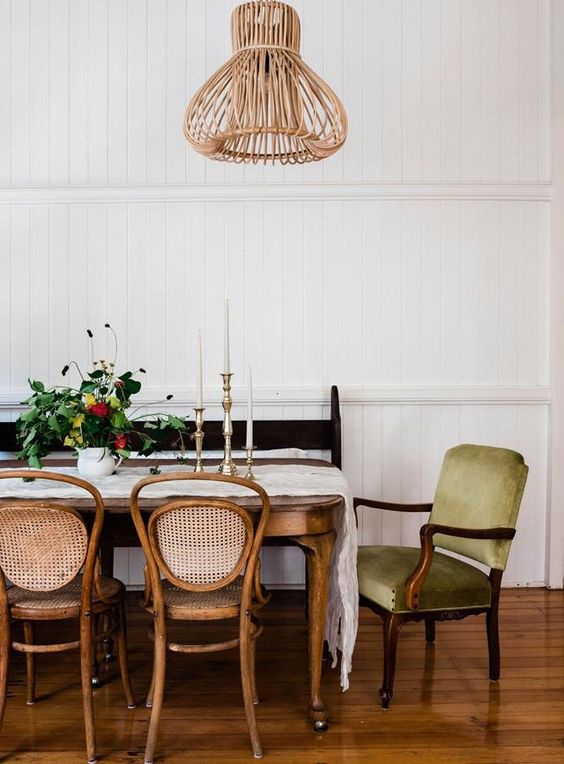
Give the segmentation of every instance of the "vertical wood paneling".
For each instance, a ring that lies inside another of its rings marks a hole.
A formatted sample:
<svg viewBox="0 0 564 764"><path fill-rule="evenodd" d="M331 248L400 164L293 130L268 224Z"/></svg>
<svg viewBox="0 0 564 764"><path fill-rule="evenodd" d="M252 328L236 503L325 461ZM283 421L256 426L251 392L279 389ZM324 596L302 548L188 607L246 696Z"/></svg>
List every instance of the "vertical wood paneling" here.
<svg viewBox="0 0 564 764"><path fill-rule="evenodd" d="M31 146L30 123L31 119L30 108L31 75L30 68L30 0L16 2L12 0L10 19L10 51L11 55L10 64L10 116L11 184L28 186L31 182L30 168Z"/></svg>
<svg viewBox="0 0 564 764"><path fill-rule="evenodd" d="M42 185L49 185L49 142L50 76L49 72L50 60L49 50L50 42L49 34L45 34L45 29L49 29L49 4L38 0L31 0L30 6L29 53L30 79L29 96L30 120L29 127L30 131L29 146L30 152L29 163L30 181L35 184Z"/></svg>
<svg viewBox="0 0 564 764"><path fill-rule="evenodd" d="M68 131L69 139L69 180L72 184L87 185L89 180L89 122L88 79L89 17L89 8L87 2L69 2L69 61L68 65L69 87L69 110L68 117L69 127Z"/></svg>
<svg viewBox="0 0 564 764"><path fill-rule="evenodd" d="M481 153L480 148L480 122L481 102L480 79L480 53L482 42L480 31L480 4L473 0L461 0L461 8L460 27L461 31L460 50L461 57L460 90L463 95L461 99L461 154L462 158L461 177L465 180L473 180L479 178Z"/></svg>
<svg viewBox="0 0 564 764"><path fill-rule="evenodd" d="M147 23L148 27L147 44L147 183L158 185L166 183L166 125L167 103L167 21L161 0L148 0L147 11Z"/></svg>
<svg viewBox="0 0 564 764"><path fill-rule="evenodd" d="M88 103L88 153L89 175L88 182L93 185L105 185L108 181L108 93L109 71L108 67L109 57L109 0L90 0L88 22L88 89L87 93Z"/></svg>
<svg viewBox="0 0 564 764"><path fill-rule="evenodd" d="M128 182L134 184L144 184L147 180L147 111L148 107L147 94L147 45L148 33L147 22L147 0L128 0L127 11L128 24L127 29L127 88L128 98L127 121L127 174Z"/></svg>
<svg viewBox="0 0 564 764"><path fill-rule="evenodd" d="M200 246L187 251L187 214L183 204L168 204L164 210L165 216L165 226L164 237L160 241L160 255L153 255L149 261L151 271L155 267L161 271L148 293L147 298L149 309L153 315L153 292L156 299L161 301L164 320L162 328L165 345L165 364L164 368L167 387L172 386L181 387L187 383L189 359L193 364L196 358L193 349L189 357L187 347L190 327L186 320L186 304L191 298L191 294L198 291L198 283L190 277L189 264L203 255Z"/></svg>
<svg viewBox="0 0 564 764"><path fill-rule="evenodd" d="M12 106L11 85L11 4L10 0L0 0L0 123L3 127L3 138L0 142L0 184L7 186L11 183L11 110Z"/></svg>
<svg viewBox="0 0 564 764"><path fill-rule="evenodd" d="M128 81L128 0L113 0L109 3L108 12L108 93L107 116L108 142L108 180L110 184L121 185L126 183L128 179L128 152L127 139L129 100Z"/></svg>

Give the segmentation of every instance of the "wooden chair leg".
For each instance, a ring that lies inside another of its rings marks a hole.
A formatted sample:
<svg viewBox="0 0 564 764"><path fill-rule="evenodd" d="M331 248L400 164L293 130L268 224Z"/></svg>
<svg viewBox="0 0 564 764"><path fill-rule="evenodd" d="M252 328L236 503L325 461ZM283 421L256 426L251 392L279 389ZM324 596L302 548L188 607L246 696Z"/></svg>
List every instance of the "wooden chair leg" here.
<svg viewBox="0 0 564 764"><path fill-rule="evenodd" d="M149 728L145 752L145 764L153 764L154 755L163 700L166 668L166 633L163 624L158 625L156 622L155 627L154 658L153 680L152 684L153 694L151 698L152 706Z"/></svg>
<svg viewBox="0 0 564 764"><path fill-rule="evenodd" d="M487 612L486 617L487 637L488 641L489 663L489 677L491 681L498 681L500 674L500 647L499 638L498 615L498 608L492 606Z"/></svg>
<svg viewBox="0 0 564 764"><path fill-rule="evenodd" d="M99 676L99 670L100 668L98 658L98 642L96 638L98 631L99 616L95 614L90 617L91 623L91 685L96 688L101 686L102 682Z"/></svg>
<svg viewBox="0 0 564 764"><path fill-rule="evenodd" d="M434 618L426 617L425 620L425 637L427 643L434 643L435 639L435 622Z"/></svg>
<svg viewBox="0 0 564 764"><path fill-rule="evenodd" d="M251 690L253 702L256 706L259 702L259 699L256 680L256 639L250 640L250 674Z"/></svg>
<svg viewBox="0 0 564 764"><path fill-rule="evenodd" d="M8 675L10 644L10 624L7 605L0 617L0 727L1 727L5 710L8 686Z"/></svg>
<svg viewBox="0 0 564 764"><path fill-rule="evenodd" d="M242 687L245 710L253 752L255 758L262 758L262 749L258 733L252 687L252 649L250 635L250 617L247 615L243 617L240 629L240 663Z"/></svg>
<svg viewBox="0 0 564 764"><path fill-rule="evenodd" d="M28 705L33 705L35 702L35 655L32 653L25 653L26 667L26 689L27 697L26 701ZM26 645L34 645L34 636L33 623L30 621L24 621L23 623L24 641Z"/></svg>
<svg viewBox="0 0 564 764"><path fill-rule="evenodd" d="M385 616L383 626L384 656L384 665L382 685L379 691L379 696L381 700L381 705L383 709L388 709L393 695L393 689L399 633L401 626L400 618L395 613L390 613Z"/></svg>
<svg viewBox="0 0 564 764"><path fill-rule="evenodd" d="M116 609L118 652L121 677L128 706L130 709L135 708L135 701L132 688L128 664L127 631L124 599L122 599Z"/></svg>
<svg viewBox="0 0 564 764"><path fill-rule="evenodd" d="M84 615L81 616L80 639L82 695L86 740L86 744L88 764L96 764L96 750L94 716L92 684L92 660L93 650L92 627L92 618Z"/></svg>
<svg viewBox="0 0 564 764"><path fill-rule="evenodd" d="M152 708L153 702L154 693L155 685L155 669L153 664L153 669L152 674L151 681L148 692L146 698L145 704L147 708Z"/></svg>

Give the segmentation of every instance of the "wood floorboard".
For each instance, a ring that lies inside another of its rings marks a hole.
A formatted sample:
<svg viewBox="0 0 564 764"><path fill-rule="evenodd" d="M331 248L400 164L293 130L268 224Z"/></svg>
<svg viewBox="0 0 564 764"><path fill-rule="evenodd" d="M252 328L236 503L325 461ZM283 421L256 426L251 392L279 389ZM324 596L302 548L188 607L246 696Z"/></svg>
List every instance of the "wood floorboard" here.
<svg viewBox="0 0 564 764"><path fill-rule="evenodd" d="M458 623L438 624L435 647L426 646L422 624L408 624L401 635L394 697L390 712L381 711L378 704L382 651L381 624L373 614L362 609L350 691L341 693L337 672L324 665L323 693L330 710L331 725L327 734L314 733L307 719L306 637L300 593L276 592L264 615L265 629L257 650L257 669L261 699L257 716L266 761L311 764L363 763L400 764L406 762L456 764L564 764L564 591L504 590L501 609L502 677L499 683L488 682L484 617L474 617ZM197 656L169 654L167 684L156 759L159 764L230 761L234 764L252 762L240 690L237 652ZM0 761L51 764L85 764L78 654L39 656L37 675L38 702L30 708L25 704L24 657L12 654L7 709L0 737ZM142 702L151 674L151 647L146 635L147 620L132 596L128 606L130 665L139 707L127 710L115 662L103 670L108 681L94 693L100 764L142 763L149 713ZM49 642L55 627L57 635L70 634L70 625L38 628L38 639ZM202 624L196 630L199 639L212 627ZM227 635L229 629L215 625Z"/></svg>

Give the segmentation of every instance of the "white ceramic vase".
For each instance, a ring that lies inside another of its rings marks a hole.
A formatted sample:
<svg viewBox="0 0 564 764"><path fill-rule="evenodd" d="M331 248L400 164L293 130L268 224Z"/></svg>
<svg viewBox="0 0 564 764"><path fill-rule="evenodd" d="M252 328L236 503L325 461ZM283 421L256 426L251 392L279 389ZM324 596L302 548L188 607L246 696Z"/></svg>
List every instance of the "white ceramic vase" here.
<svg viewBox="0 0 564 764"><path fill-rule="evenodd" d="M77 467L80 474L85 477L102 477L112 475L121 463L122 459L117 459L113 456L108 448L102 447L91 447L78 450L78 456Z"/></svg>

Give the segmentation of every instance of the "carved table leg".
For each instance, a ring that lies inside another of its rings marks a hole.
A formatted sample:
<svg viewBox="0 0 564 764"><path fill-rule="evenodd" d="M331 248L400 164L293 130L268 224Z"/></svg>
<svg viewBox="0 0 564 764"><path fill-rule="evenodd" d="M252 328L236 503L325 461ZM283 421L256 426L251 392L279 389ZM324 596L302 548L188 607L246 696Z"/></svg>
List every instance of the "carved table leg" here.
<svg viewBox="0 0 564 764"><path fill-rule="evenodd" d="M309 618L308 625L308 647L310 690L310 699L309 714L316 731L323 731L327 729L327 710L321 698L321 680L324 628L327 606L330 562L336 534L333 530L325 534L301 536L294 539L299 546L305 551L306 555L309 582L308 603Z"/></svg>

